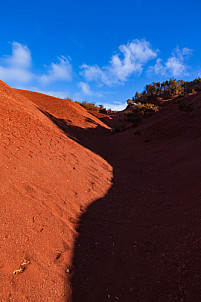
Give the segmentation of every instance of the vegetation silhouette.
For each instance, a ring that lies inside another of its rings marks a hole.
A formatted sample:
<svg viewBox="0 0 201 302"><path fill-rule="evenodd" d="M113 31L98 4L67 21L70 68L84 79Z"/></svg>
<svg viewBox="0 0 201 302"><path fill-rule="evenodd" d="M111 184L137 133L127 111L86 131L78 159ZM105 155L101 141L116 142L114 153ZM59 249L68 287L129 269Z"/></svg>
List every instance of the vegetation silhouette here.
<svg viewBox="0 0 201 302"><path fill-rule="evenodd" d="M151 103L159 103L162 99L166 99L170 98L174 96L186 95L190 93L195 93L201 91L201 78L197 77L199 78L192 80L194 81L189 81L177 80L173 78L168 81L168 80L165 81L161 83L159 82L154 82L151 84L146 85L146 86L142 93L136 92L134 97L132 99L128 99L127 102L128 106L131 106L137 102L146 103L150 102Z"/></svg>

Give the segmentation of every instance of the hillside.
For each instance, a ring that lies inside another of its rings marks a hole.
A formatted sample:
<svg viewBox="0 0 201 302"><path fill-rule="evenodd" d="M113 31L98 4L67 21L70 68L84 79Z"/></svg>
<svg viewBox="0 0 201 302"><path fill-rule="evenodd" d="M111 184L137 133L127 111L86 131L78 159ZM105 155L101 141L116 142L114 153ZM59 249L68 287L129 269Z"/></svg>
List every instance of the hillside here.
<svg viewBox="0 0 201 302"><path fill-rule="evenodd" d="M66 273L66 269L72 266L73 246L77 236L76 228L79 223L79 217L85 210L88 204L105 194L111 185L112 169L102 158L69 138L45 115L29 100L0 81L0 117L1 149L0 153L1 171L0 175L1 181L0 197L1 201L1 221L0 288L0 301L66 301L71 295L69 280L70 276ZM75 117L77 111L78 119L73 120L76 125L82 127L93 126L96 124L84 120L91 117L87 112L81 113L81 109L72 106L72 111ZM23 274L13 275L14 270L19 269L24 258L30 262ZM64 115L65 108L61 107Z"/></svg>
<svg viewBox="0 0 201 302"><path fill-rule="evenodd" d="M201 93L179 98L169 101L157 112L149 118L145 119L135 128L131 127L123 132L112 134L108 125L115 125L121 113L114 114L108 117L101 115L94 116L78 105L66 100L62 100L36 93L13 89L0 82L1 132L1 223L2 227L1 234L0 275L1 279L0 297L1 301L71 301L75 302L104 301L122 301L163 302L180 301L199 302L201 298L200 289L201 263L200 265L201 227L200 217L201 137ZM23 259L30 261L22 273L13 276L13 271L19 268Z"/></svg>
<svg viewBox="0 0 201 302"><path fill-rule="evenodd" d="M67 125L71 125L75 127L75 126L86 129L87 128L94 128L98 125L109 128L98 119L87 112L84 108L73 102L66 99L61 99L50 96L40 93L25 90L15 89L14 90L27 98L37 105L37 107L45 112L47 112L57 118L66 120Z"/></svg>

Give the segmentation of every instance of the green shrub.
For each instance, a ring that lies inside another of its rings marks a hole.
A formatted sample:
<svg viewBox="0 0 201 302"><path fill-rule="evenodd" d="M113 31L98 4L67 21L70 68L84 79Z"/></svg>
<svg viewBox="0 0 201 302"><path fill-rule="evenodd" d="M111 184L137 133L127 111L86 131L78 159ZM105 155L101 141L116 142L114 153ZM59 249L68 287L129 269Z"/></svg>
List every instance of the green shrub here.
<svg viewBox="0 0 201 302"><path fill-rule="evenodd" d="M140 122L143 118L144 114L144 112L135 112L131 111L129 112L125 112L126 118L125 116L125 121L128 122L134 123L133 124L133 126L136 127Z"/></svg>
<svg viewBox="0 0 201 302"><path fill-rule="evenodd" d="M158 106L155 105L151 103L143 103L139 102L137 103L133 106L134 110L148 112L148 111L153 112L153 113L158 111Z"/></svg>
<svg viewBox="0 0 201 302"><path fill-rule="evenodd" d="M175 96L184 96L190 94L188 93L193 93L193 94L198 92L201 91L201 78L199 77L191 81L187 82L189 81L177 80L173 78L172 78L161 83L159 82L154 82L151 84L146 85L145 89L140 93L137 91L134 96L130 99L127 100L128 107L132 107L137 102L147 103L145 102L160 103L164 99L170 99L174 97Z"/></svg>
<svg viewBox="0 0 201 302"><path fill-rule="evenodd" d="M99 105L99 107L94 104L96 103L92 103L84 101L82 102L76 101L74 102L80 105L86 109L86 110L90 110L103 113L107 114L107 112L106 108L103 107L103 105Z"/></svg>
<svg viewBox="0 0 201 302"><path fill-rule="evenodd" d="M99 107L98 107L93 103L89 103L84 101L82 102L75 101L75 103L79 104L80 105L86 109L87 110L99 111Z"/></svg>
<svg viewBox="0 0 201 302"><path fill-rule="evenodd" d="M143 118L147 118L151 116L151 115L159 110L158 108L159 107L155 105L150 103L143 103L143 104L140 102L132 106L132 111L125 111L124 113L126 117L125 116L125 121L132 122L135 127L138 125Z"/></svg>
<svg viewBox="0 0 201 302"><path fill-rule="evenodd" d="M72 99L68 97L66 98L65 99L72 102Z"/></svg>

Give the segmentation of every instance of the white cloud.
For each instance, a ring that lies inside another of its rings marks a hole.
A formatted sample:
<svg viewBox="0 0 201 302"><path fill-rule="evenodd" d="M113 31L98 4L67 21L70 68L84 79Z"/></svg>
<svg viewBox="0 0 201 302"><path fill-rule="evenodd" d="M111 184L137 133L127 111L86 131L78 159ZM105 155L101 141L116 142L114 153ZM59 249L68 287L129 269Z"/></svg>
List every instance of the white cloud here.
<svg viewBox="0 0 201 302"><path fill-rule="evenodd" d="M10 56L5 56L4 61L4 62L13 67L28 68L31 66L32 61L31 54L29 48L25 45L21 44L17 42L12 42L12 55Z"/></svg>
<svg viewBox="0 0 201 302"><path fill-rule="evenodd" d="M84 94L87 95L92 95L92 92L88 83L84 82L80 82L79 85L79 86Z"/></svg>
<svg viewBox="0 0 201 302"><path fill-rule="evenodd" d="M65 56L58 57L59 63L51 63L46 74L40 75L31 72L32 62L31 53L29 49L26 45L21 44L17 42L12 42L12 54L9 56L5 56L0 59L0 79L12 85L14 84L15 87L21 84L27 84L33 81L49 85L53 82L67 80L65 81L70 81L72 76L72 66L70 62L70 58L63 57Z"/></svg>
<svg viewBox="0 0 201 302"><path fill-rule="evenodd" d="M110 109L116 111L120 111L124 110L127 106L127 103L126 102L122 104L114 104L104 103L103 106L108 109Z"/></svg>
<svg viewBox="0 0 201 302"><path fill-rule="evenodd" d="M12 54L9 56L4 56L4 57L0 59L0 78L4 81L8 82L27 83L31 81L33 77L33 75L30 71L31 64L32 62L31 55L30 51L27 46L21 44L13 41L12 46Z"/></svg>
<svg viewBox="0 0 201 302"><path fill-rule="evenodd" d="M101 68L97 65L90 66L86 64L84 64L80 67L84 70L81 73L84 77L86 81L94 81L103 84L109 85L126 82L130 76L135 73L140 74L143 70L144 65L150 60L155 58L157 55L157 51L152 50L149 42L145 40L140 40L136 39L131 42L124 45L119 46L120 53L113 55L108 65Z"/></svg>
<svg viewBox="0 0 201 302"><path fill-rule="evenodd" d="M183 48L181 51L178 46L172 53L172 54L167 60L164 64L161 58L157 59L156 63L154 66L150 66L148 70L148 73L152 74L154 73L158 75L166 75L175 76L173 77L184 75L188 75L187 71L188 67L186 63L186 61L191 54L192 54L192 50L188 48Z"/></svg>
<svg viewBox="0 0 201 302"><path fill-rule="evenodd" d="M72 66L69 61L69 59L63 56L59 57L58 56L59 63L51 63L51 64L48 68L48 73L41 76L40 79L43 83L48 84L52 83L52 82L64 80L70 81L72 77Z"/></svg>
<svg viewBox="0 0 201 302"><path fill-rule="evenodd" d="M19 68L11 68L13 67L8 68L0 66L0 79L4 81L4 82L19 83L28 83L32 80L33 76L33 74L27 70L26 70Z"/></svg>
<svg viewBox="0 0 201 302"><path fill-rule="evenodd" d="M148 73L152 74L154 73L158 75L158 74L163 75L167 74L166 73L166 70L164 65L162 63L162 59L158 58L156 61L156 64L154 66L150 66L148 70Z"/></svg>

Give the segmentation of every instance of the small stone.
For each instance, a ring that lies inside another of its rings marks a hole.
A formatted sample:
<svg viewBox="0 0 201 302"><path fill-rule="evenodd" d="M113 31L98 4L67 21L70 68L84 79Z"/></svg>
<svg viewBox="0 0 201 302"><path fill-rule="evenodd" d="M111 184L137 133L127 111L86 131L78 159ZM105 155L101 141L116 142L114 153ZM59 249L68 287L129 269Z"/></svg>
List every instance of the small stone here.
<svg viewBox="0 0 201 302"><path fill-rule="evenodd" d="M70 272L71 272L69 268L67 268L66 271L66 273L70 274Z"/></svg>

